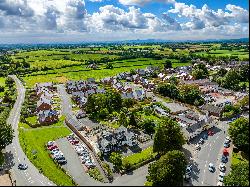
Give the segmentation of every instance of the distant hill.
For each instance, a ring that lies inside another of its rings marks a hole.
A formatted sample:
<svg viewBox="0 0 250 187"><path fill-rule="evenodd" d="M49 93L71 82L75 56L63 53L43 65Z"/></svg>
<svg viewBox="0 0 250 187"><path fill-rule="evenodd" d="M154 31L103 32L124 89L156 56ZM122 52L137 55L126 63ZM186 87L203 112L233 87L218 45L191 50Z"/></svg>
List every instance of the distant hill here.
<svg viewBox="0 0 250 187"><path fill-rule="evenodd" d="M34 49L51 48L55 47L56 48L72 48L88 46L93 45L98 46L110 44L152 44L173 43L209 43L213 42L220 43L249 43L249 38L242 38L238 39L218 39L198 40L169 40L153 39L139 40L141 39L135 40L115 41L111 41L97 42L99 41L91 42L87 42L67 43L58 43L38 44L0 44L0 50L22 49L28 49L32 48Z"/></svg>

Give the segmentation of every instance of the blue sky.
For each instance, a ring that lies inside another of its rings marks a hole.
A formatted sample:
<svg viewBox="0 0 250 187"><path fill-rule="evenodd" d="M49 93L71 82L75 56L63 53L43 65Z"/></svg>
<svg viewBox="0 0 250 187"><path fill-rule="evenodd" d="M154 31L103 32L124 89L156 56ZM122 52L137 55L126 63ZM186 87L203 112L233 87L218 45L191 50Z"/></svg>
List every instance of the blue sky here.
<svg viewBox="0 0 250 187"><path fill-rule="evenodd" d="M178 40L217 39L224 39L249 37L248 33L249 29L249 0L0 0L0 43L39 43L62 42L101 41L137 39L155 39Z"/></svg>

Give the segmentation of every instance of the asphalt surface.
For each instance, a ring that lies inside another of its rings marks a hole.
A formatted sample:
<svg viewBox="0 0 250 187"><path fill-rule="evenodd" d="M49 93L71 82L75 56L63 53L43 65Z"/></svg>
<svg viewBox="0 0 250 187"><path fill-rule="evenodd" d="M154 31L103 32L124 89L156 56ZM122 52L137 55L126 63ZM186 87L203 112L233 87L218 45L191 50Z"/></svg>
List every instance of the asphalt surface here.
<svg viewBox="0 0 250 187"><path fill-rule="evenodd" d="M7 159L6 164L7 162L6 168L11 170L12 177L15 182L17 186L49 186L54 185L54 184L41 174L39 172L35 166L29 161L22 149L19 143L18 134L18 126L20 115L21 107L25 97L25 89L22 84L20 80L14 75L11 76L11 78L15 81L17 89L18 95L16 101L13 108L10 113L8 120L7 118L7 123L11 124L14 130L14 137L12 143L13 144L8 145L5 150ZM28 165L28 169L26 170L19 170L18 168L18 164L20 163L24 163Z"/></svg>
<svg viewBox="0 0 250 187"><path fill-rule="evenodd" d="M224 141L227 135L224 131L227 132L228 126L227 122L222 122L220 121L218 125L213 128L213 131L216 133L212 136L208 136L208 140L205 140L205 143L201 146L201 150L199 151L195 151L194 156L192 163L193 169L191 181L191 184L195 186L216 186L218 182L219 169L218 168L221 161L220 161L224 147L223 148ZM208 169L208 167L209 163L213 163L215 165L215 169L216 169L214 173L211 173ZM226 165L227 171L230 167L230 160ZM198 137L192 142L196 144L200 137Z"/></svg>
<svg viewBox="0 0 250 187"><path fill-rule="evenodd" d="M75 150L74 150L72 145L68 142L66 138L61 138L63 139L59 139L56 141L59 147L59 148L63 153L67 161L67 164L62 166L69 174L74 180L78 185L83 186L98 186L103 184L93 179L86 173L85 172L83 166L81 163L80 159Z"/></svg>

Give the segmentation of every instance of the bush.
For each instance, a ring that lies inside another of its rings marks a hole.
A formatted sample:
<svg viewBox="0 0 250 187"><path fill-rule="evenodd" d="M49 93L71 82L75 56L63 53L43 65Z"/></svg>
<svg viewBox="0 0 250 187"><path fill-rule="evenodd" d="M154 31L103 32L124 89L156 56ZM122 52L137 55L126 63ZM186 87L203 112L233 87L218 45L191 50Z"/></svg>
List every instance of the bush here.
<svg viewBox="0 0 250 187"><path fill-rule="evenodd" d="M100 172L97 168L92 168L88 170L88 172L89 176L95 179L96 180L101 181L99 182L104 182L104 179Z"/></svg>

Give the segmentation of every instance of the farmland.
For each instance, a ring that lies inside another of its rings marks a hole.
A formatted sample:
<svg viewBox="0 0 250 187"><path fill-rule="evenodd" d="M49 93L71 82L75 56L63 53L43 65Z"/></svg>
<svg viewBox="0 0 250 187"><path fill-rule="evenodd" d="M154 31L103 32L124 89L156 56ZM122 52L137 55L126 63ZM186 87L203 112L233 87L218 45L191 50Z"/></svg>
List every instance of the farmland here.
<svg viewBox="0 0 250 187"><path fill-rule="evenodd" d="M31 87L38 82L45 82L64 83L68 80L74 80L85 79L91 77L95 78L96 80L115 75L122 72L128 72L132 69L146 68L151 65L158 66L162 68L167 59L172 62L173 67L189 65L191 64L191 58L189 57L195 55L199 58L218 58L223 57L227 58L236 57L242 60L248 59L248 50L244 48L237 48L233 46L227 46L223 48L223 44L212 43L210 44L196 44L174 45L172 46L167 44L159 45L158 44L152 45L130 45L108 46L90 46L75 48L66 48L60 49L56 48L20 50L11 56L14 63L20 63L25 62L29 64L29 70L19 75L25 82L27 87ZM94 68L89 66L94 64L98 67ZM106 66L111 64L112 68Z"/></svg>

